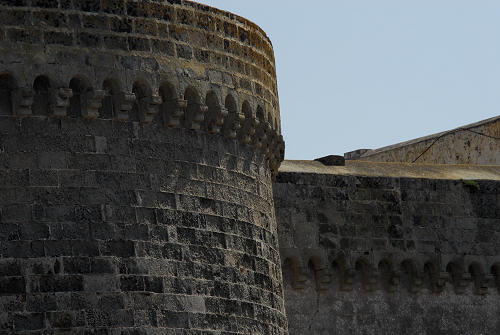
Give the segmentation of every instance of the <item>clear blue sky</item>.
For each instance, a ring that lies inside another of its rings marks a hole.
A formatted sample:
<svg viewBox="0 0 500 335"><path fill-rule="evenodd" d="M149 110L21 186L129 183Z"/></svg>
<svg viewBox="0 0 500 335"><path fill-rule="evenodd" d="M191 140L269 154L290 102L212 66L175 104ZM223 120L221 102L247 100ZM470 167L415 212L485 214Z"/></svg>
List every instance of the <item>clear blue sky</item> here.
<svg viewBox="0 0 500 335"><path fill-rule="evenodd" d="M339 154L361 148L377 148L500 115L500 1L476 0L391 0L325 0L309 1L287 0L200 0L200 2L244 16L263 28L273 42L276 59L283 134L286 140L286 159L312 159L331 154Z"/></svg>

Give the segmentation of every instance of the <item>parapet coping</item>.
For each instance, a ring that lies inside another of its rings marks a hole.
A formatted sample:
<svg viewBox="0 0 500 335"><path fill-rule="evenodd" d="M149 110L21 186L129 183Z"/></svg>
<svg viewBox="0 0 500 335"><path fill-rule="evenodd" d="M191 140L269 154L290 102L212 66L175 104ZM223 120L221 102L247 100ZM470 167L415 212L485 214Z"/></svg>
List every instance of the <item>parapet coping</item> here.
<svg viewBox="0 0 500 335"><path fill-rule="evenodd" d="M354 161L346 161L346 166L326 166L319 162L306 160L284 160L279 169L279 173L329 174L334 175L344 175L376 177L411 178L434 179L459 180L493 180L500 181L500 165L482 165L420 164L384 162Z"/></svg>
<svg viewBox="0 0 500 335"><path fill-rule="evenodd" d="M500 121L500 115L495 117L494 117L483 120L473 123L462 126L449 130L421 137L407 141L394 144L376 149L369 150L358 158L366 158L376 154L408 146L427 141L455 133L462 130L466 130L475 128Z"/></svg>

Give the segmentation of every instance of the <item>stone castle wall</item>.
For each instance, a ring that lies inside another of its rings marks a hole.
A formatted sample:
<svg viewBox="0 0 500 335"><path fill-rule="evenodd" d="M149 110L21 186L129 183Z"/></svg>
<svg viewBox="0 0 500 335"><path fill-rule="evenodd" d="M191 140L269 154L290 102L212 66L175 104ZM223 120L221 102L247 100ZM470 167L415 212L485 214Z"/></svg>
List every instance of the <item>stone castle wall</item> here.
<svg viewBox="0 0 500 335"><path fill-rule="evenodd" d="M234 15L187 1L144 2L124 1L0 1L0 248L0 334L287 334L271 180L284 156L272 47L264 33L254 24Z"/></svg>
<svg viewBox="0 0 500 335"><path fill-rule="evenodd" d="M469 164L492 165L500 165L500 117L492 118L444 132L385 147L374 150L365 150L345 154L346 159L358 159L363 161L386 162L398 162L432 164Z"/></svg>
<svg viewBox="0 0 500 335"><path fill-rule="evenodd" d="M441 171L441 180L431 176L422 178L407 176L412 169L406 165L359 162L347 163L346 167L320 167L321 163L285 161L274 185L274 194L285 289L285 298L290 334L487 334L500 333L498 294L500 287L500 171L492 167L477 168L428 166L427 176L436 169ZM425 166L415 167L412 173L425 175ZM474 174L479 177L475 181L467 178Z"/></svg>
<svg viewBox="0 0 500 335"><path fill-rule="evenodd" d="M138 335L147 334L220 335L253 334L280 335L293 334L401 334L500 333L498 294L500 286L500 197L500 174L497 166L437 166L349 162L343 167L325 167L317 162L288 163L278 172L285 150L281 129L275 65L271 42L260 28L242 17L189 1L75 0L0 0L0 334L89 334ZM498 164L498 118L441 134L366 153L361 159L409 162L425 151L417 162Z"/></svg>

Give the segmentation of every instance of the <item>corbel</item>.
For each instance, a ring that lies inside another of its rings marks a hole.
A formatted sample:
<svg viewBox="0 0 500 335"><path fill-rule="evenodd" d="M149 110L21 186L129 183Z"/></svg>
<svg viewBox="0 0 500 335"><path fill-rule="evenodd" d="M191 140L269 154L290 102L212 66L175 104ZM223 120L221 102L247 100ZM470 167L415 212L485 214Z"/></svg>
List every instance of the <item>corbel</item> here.
<svg viewBox="0 0 500 335"><path fill-rule="evenodd" d="M211 117L207 126L209 134L220 134L225 119L229 113L227 109L224 107L220 107L216 115L211 116Z"/></svg>
<svg viewBox="0 0 500 335"><path fill-rule="evenodd" d="M14 116L20 117L24 117L32 115L32 109L31 109L34 99L34 93L32 89L28 88L19 88L12 91L13 111Z"/></svg>
<svg viewBox="0 0 500 335"><path fill-rule="evenodd" d="M134 102L136 101L136 94L132 93L121 92L113 96L113 101L115 108L116 112L115 119L121 121L128 121L129 119L130 111L132 110Z"/></svg>
<svg viewBox="0 0 500 335"><path fill-rule="evenodd" d="M154 96L146 97L140 99L139 103L141 111L140 114L140 118L142 123L151 123L156 115L158 114L158 108L160 104L161 106L162 101L160 96L156 95L152 95Z"/></svg>
<svg viewBox="0 0 500 335"><path fill-rule="evenodd" d="M239 139L241 143L246 145L250 144L252 140L252 136L255 134L257 125L258 125L259 121L254 117L245 117L245 119L241 128L239 132Z"/></svg>
<svg viewBox="0 0 500 335"><path fill-rule="evenodd" d="M90 91L86 93L83 97L82 106L82 116L87 119L94 119L98 118L99 114L99 110L102 106L102 102L105 96L105 90L93 90L95 91Z"/></svg>
<svg viewBox="0 0 500 335"><path fill-rule="evenodd" d="M240 113L236 113L232 114L230 113L228 117L229 127L228 127L225 135L230 139L236 139L238 134L238 132L241 128L245 118L244 114Z"/></svg>
<svg viewBox="0 0 500 335"><path fill-rule="evenodd" d="M71 88L59 88L55 89L49 89L49 104L50 116L55 117L66 117L67 113L67 109L70 105L70 99L73 95L73 92Z"/></svg>
<svg viewBox="0 0 500 335"><path fill-rule="evenodd" d="M206 114L208 110L208 106L200 104L196 104L198 107L195 112L186 114L186 127L190 130L199 130L201 129L201 125L204 120Z"/></svg>
<svg viewBox="0 0 500 335"><path fill-rule="evenodd" d="M164 123L166 127L172 128L176 128L180 127L182 118L184 117L188 103L186 100L176 98L174 99L168 100L164 102L163 113Z"/></svg>

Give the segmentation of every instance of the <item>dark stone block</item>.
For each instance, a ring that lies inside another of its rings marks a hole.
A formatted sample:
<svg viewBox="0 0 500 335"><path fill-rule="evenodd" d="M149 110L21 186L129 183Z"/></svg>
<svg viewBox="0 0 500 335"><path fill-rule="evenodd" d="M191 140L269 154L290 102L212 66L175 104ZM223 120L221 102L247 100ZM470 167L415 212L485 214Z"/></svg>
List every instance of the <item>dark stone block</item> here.
<svg viewBox="0 0 500 335"><path fill-rule="evenodd" d="M148 71L158 71L159 69L159 65L156 59L154 58L144 58L142 64L142 68Z"/></svg>
<svg viewBox="0 0 500 335"><path fill-rule="evenodd" d="M45 32L44 35L44 39L45 43L50 44L57 44L66 46L70 46L73 45L73 34L69 33L61 32Z"/></svg>
<svg viewBox="0 0 500 335"><path fill-rule="evenodd" d="M106 256L129 257L135 256L135 247L133 241L121 241L108 241L103 243L102 254Z"/></svg>
<svg viewBox="0 0 500 335"><path fill-rule="evenodd" d="M0 278L3 277L20 276L22 273L20 264L17 261L13 260L0 260Z"/></svg>
<svg viewBox="0 0 500 335"><path fill-rule="evenodd" d="M178 244L166 243L165 243L163 247L163 249L162 253L164 258L173 260L182 261L183 257L182 246Z"/></svg>
<svg viewBox="0 0 500 335"><path fill-rule="evenodd" d="M65 275L61 276L55 275L46 275L38 278L39 292L75 292L83 290L83 280L82 276L74 275Z"/></svg>
<svg viewBox="0 0 500 335"><path fill-rule="evenodd" d="M128 51L128 45L127 38L118 36L105 36L103 37L104 47L110 49L115 49Z"/></svg>
<svg viewBox="0 0 500 335"><path fill-rule="evenodd" d="M124 68L125 69L133 70L141 67L141 65L142 61L140 57L132 56L121 57L121 64Z"/></svg>
<svg viewBox="0 0 500 335"><path fill-rule="evenodd" d="M74 8L89 12L99 12L100 8L100 0L80 0L78 1L74 1Z"/></svg>
<svg viewBox="0 0 500 335"><path fill-rule="evenodd" d="M144 279L145 285L145 291L148 292L159 293L163 293L163 279L160 277L147 277Z"/></svg>
<svg viewBox="0 0 500 335"><path fill-rule="evenodd" d="M107 16L101 15L82 15L81 18L82 27L85 28L95 29L102 30L108 30L109 28L109 20Z"/></svg>
<svg viewBox="0 0 500 335"><path fill-rule="evenodd" d="M91 273L96 274L110 274L117 273L117 267L113 259L111 258L92 258L90 262L92 263L90 265L91 269Z"/></svg>
<svg viewBox="0 0 500 335"><path fill-rule="evenodd" d="M45 328L44 321L44 313L17 313L12 315L12 319L14 327L17 331L30 330L39 330Z"/></svg>
<svg viewBox="0 0 500 335"><path fill-rule="evenodd" d="M27 4L27 0L0 0L0 5L7 6L26 6Z"/></svg>
<svg viewBox="0 0 500 335"><path fill-rule="evenodd" d="M31 294L27 296L26 309L29 312L45 312L57 310L57 302L55 294Z"/></svg>
<svg viewBox="0 0 500 335"><path fill-rule="evenodd" d="M58 8L58 4L59 4L58 0L31 0L31 6L33 7L52 8Z"/></svg>
<svg viewBox="0 0 500 335"><path fill-rule="evenodd" d="M0 277L0 294L22 294L26 293L26 285L24 277Z"/></svg>
<svg viewBox="0 0 500 335"><path fill-rule="evenodd" d="M77 44L84 47L99 47L101 43L101 40L99 35L90 33L82 32L78 34Z"/></svg>
<svg viewBox="0 0 500 335"><path fill-rule="evenodd" d="M131 33L132 31L133 20L129 19L130 18L116 17L111 17L110 20L110 27L112 31L123 33Z"/></svg>
<svg viewBox="0 0 500 335"><path fill-rule="evenodd" d="M38 30L20 29L13 28L7 30L7 35L9 40L13 42L20 42L36 44L43 40L42 39L42 32Z"/></svg>
<svg viewBox="0 0 500 335"><path fill-rule="evenodd" d="M128 40L129 50L142 51L150 51L151 48L149 39L141 38L129 37Z"/></svg>
<svg viewBox="0 0 500 335"><path fill-rule="evenodd" d="M180 328L189 329L189 317L188 313L184 312L162 311L158 316L158 323L160 327L176 328Z"/></svg>
<svg viewBox="0 0 500 335"><path fill-rule="evenodd" d="M102 11L106 13L113 14L124 14L125 12L125 3L121 0L101 0L102 7Z"/></svg>
<svg viewBox="0 0 500 335"><path fill-rule="evenodd" d="M23 10L15 9L3 9L0 12L0 19L3 24L8 25L21 26L25 25L29 25L31 20L31 13L27 11ZM34 17L35 21L37 17L37 12Z"/></svg>
<svg viewBox="0 0 500 335"><path fill-rule="evenodd" d="M68 274L86 274L91 272L91 263L89 258L87 257L74 257L68 258L64 257L63 260L64 272Z"/></svg>
<svg viewBox="0 0 500 335"><path fill-rule="evenodd" d="M206 50L202 50L197 48L194 50L195 58L196 60L203 63L209 63L210 61L210 52ZM251 86L250 84L250 88L251 90Z"/></svg>
<svg viewBox="0 0 500 335"><path fill-rule="evenodd" d="M27 241L10 241L8 242L4 242L2 246L5 251L3 254L4 257L11 258L30 258L43 257L45 256L44 245L42 241L35 241L31 242Z"/></svg>
<svg viewBox="0 0 500 335"><path fill-rule="evenodd" d="M108 295L100 296L99 299L98 305L99 309L106 311L123 309L125 308L125 304L123 295L121 295L115 294L117 295Z"/></svg>
<svg viewBox="0 0 500 335"><path fill-rule="evenodd" d="M121 276L120 279L120 287L122 291L145 291L145 277L143 276Z"/></svg>
<svg viewBox="0 0 500 335"><path fill-rule="evenodd" d="M176 44L177 56L179 58L185 59L187 60L191 60L193 56L192 48L189 46L181 44Z"/></svg>

